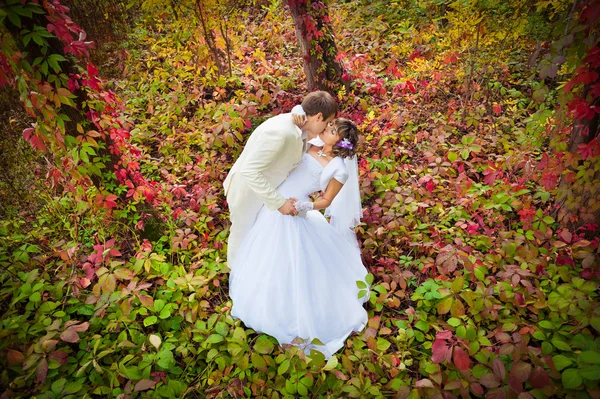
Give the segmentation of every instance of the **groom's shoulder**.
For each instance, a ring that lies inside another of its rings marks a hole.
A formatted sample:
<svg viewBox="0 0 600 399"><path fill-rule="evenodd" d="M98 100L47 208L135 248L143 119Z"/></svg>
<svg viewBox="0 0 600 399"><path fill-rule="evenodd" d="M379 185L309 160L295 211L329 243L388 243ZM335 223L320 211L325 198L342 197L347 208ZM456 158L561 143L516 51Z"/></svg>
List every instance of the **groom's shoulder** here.
<svg viewBox="0 0 600 399"><path fill-rule="evenodd" d="M256 131L266 131L274 133L279 132L284 134L287 133L294 133L295 126L291 117L291 114L286 113L274 116L266 120L260 125L257 127Z"/></svg>

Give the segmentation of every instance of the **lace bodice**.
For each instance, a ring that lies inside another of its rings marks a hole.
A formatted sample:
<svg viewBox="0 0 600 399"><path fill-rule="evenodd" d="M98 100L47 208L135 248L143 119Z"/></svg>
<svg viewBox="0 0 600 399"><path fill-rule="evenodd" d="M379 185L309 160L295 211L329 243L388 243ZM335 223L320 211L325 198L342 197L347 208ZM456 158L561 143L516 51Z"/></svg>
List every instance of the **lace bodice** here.
<svg viewBox="0 0 600 399"><path fill-rule="evenodd" d="M301 201L307 201L309 195L320 190L324 191L331 178L335 178L342 183L346 182L348 175L343 161L339 158L335 158L328 164L324 168L319 161L309 154L305 153L298 167L293 170L288 177L278 188L279 193L283 196L287 198L293 197Z"/></svg>

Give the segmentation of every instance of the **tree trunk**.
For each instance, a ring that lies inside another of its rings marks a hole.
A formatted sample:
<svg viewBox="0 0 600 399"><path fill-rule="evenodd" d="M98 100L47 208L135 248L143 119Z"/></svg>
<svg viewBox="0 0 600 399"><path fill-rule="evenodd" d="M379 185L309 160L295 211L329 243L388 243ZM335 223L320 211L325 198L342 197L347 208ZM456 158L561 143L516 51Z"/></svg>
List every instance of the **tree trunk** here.
<svg viewBox="0 0 600 399"><path fill-rule="evenodd" d="M312 91L316 89L331 90L340 84L342 79L342 68L340 63L336 60L337 50L332 33L330 19L328 15L326 6L321 1L301 0L285 0L289 7L295 24L295 30L303 61L303 66L307 81L308 90Z"/></svg>
<svg viewBox="0 0 600 399"><path fill-rule="evenodd" d="M217 48L215 35L213 31L208 24L208 17L205 12L202 2L202 0L196 0L195 3L196 6L194 10L197 17L201 24L203 30L203 34L207 45L212 54L213 54L215 63L218 69L219 76L225 73L225 67L222 60L222 55L219 49Z"/></svg>
<svg viewBox="0 0 600 399"><path fill-rule="evenodd" d="M562 177L559 187L555 203L557 207L557 220L565 227L577 228L585 224L593 224L598 225L600 221L600 188L597 183L600 179L600 170L588 170L588 179L579 178L574 182ZM574 121L569 142L569 152L574 153L578 152L580 144L587 144L599 136L600 120L600 114L596 113L592 119L584 119ZM587 96L591 88L587 84L583 91L583 99ZM600 107L600 96L590 105ZM577 174L578 170L572 165L569 172L572 175ZM597 226L596 231L600 230Z"/></svg>

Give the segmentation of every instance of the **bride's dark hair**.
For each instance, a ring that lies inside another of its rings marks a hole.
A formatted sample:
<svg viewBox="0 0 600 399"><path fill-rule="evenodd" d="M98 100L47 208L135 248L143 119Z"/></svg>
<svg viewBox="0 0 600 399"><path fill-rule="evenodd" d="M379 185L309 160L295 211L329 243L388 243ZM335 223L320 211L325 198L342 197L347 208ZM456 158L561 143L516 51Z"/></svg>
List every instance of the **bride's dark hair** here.
<svg viewBox="0 0 600 399"><path fill-rule="evenodd" d="M335 128L341 140L337 144L333 146L333 155L344 158L352 158L357 152L357 147L359 139L359 134L357 126L351 121L345 118L338 118L334 120Z"/></svg>

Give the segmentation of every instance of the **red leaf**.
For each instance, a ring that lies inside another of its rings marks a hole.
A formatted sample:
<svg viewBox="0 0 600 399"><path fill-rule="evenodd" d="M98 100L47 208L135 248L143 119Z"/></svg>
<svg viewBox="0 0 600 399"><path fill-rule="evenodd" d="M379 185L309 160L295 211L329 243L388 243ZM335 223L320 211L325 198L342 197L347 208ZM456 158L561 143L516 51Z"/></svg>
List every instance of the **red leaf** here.
<svg viewBox="0 0 600 399"><path fill-rule="evenodd" d="M499 359L501 358L495 358L493 362L493 369L494 373L500 380L504 380L504 379L506 375L506 371L504 363Z"/></svg>
<svg viewBox="0 0 600 399"><path fill-rule="evenodd" d="M87 72L89 76L90 77L94 77L98 75L98 71L94 64L88 62L87 67Z"/></svg>
<svg viewBox="0 0 600 399"><path fill-rule="evenodd" d="M149 296L144 294L140 294L138 297L143 306L150 308L154 306L154 302L152 297Z"/></svg>
<svg viewBox="0 0 600 399"><path fill-rule="evenodd" d="M88 287L91 283L91 281L87 278L81 278L79 281L80 286L83 288L84 288Z"/></svg>
<svg viewBox="0 0 600 399"><path fill-rule="evenodd" d="M55 361L59 362L62 365L66 364L68 356L65 352L61 350L57 350L49 355L48 358Z"/></svg>
<svg viewBox="0 0 600 399"><path fill-rule="evenodd" d="M441 340L450 340L452 337L452 332L448 330L441 330L436 333L436 339Z"/></svg>
<svg viewBox="0 0 600 399"><path fill-rule="evenodd" d="M498 104L494 104L492 107L492 109L493 113L497 116L501 114L502 110L501 106Z"/></svg>
<svg viewBox="0 0 600 399"><path fill-rule="evenodd" d="M509 375L508 381L508 385L514 390L518 393L524 392L523 391L523 386L521 382L513 375Z"/></svg>
<svg viewBox="0 0 600 399"><path fill-rule="evenodd" d="M338 370L332 370L337 379L345 381L348 380L348 376L345 375L342 371Z"/></svg>
<svg viewBox="0 0 600 399"><path fill-rule="evenodd" d="M483 388L479 383L474 382L470 384L471 389L474 393L478 395L482 395L484 393L484 389Z"/></svg>
<svg viewBox="0 0 600 399"><path fill-rule="evenodd" d="M489 373L482 376L479 381L482 385L488 388L495 388L499 386L500 386L501 382L495 374Z"/></svg>
<svg viewBox="0 0 600 399"><path fill-rule="evenodd" d="M462 348L457 346L458 347L454 347L453 353L453 357L454 363L457 367L459 370L464 371L468 370L470 368L471 362L469 356Z"/></svg>
<svg viewBox="0 0 600 399"><path fill-rule="evenodd" d="M367 340L367 344L368 348L374 351L377 351L377 342L375 338L373 337L369 337Z"/></svg>
<svg viewBox="0 0 600 399"><path fill-rule="evenodd" d="M520 307L524 307L525 305L525 298L523 293L517 292L514 296L514 304Z"/></svg>
<svg viewBox="0 0 600 399"><path fill-rule="evenodd" d="M111 209L116 207L117 205L115 201L116 201L118 197L117 196L113 194L108 194L104 200L107 208Z"/></svg>
<svg viewBox="0 0 600 399"><path fill-rule="evenodd" d="M8 350L7 356L8 364L11 365L22 364L24 361L24 356L21 352L13 350Z"/></svg>
<svg viewBox="0 0 600 399"><path fill-rule="evenodd" d="M581 155L583 160L587 160L588 158L592 158L600 155L600 140L596 138L586 144L578 144L577 154L578 153Z"/></svg>
<svg viewBox="0 0 600 399"><path fill-rule="evenodd" d="M531 375L529 381L534 388L538 389L542 389L550 384L550 379L548 373L540 366L536 366Z"/></svg>
<svg viewBox="0 0 600 399"><path fill-rule="evenodd" d="M448 343L444 340L436 339L432 346L432 362L436 363L440 363L444 361L444 360L449 361L451 357L451 348Z"/></svg>
<svg viewBox="0 0 600 399"><path fill-rule="evenodd" d="M70 327L61 333L60 337L63 341L67 342L74 343L79 341L79 337L74 327Z"/></svg>
<svg viewBox="0 0 600 399"><path fill-rule="evenodd" d="M426 189L430 192L432 192L433 191L435 187L432 181L431 180L426 183Z"/></svg>
<svg viewBox="0 0 600 399"><path fill-rule="evenodd" d="M415 385L418 388L434 388L434 386L432 382L428 379L422 379L418 381L417 381Z"/></svg>
<svg viewBox="0 0 600 399"><path fill-rule="evenodd" d="M558 176L554 172L546 170L542 174L541 183L545 189L546 191L550 191L557 187L558 180Z"/></svg>
<svg viewBox="0 0 600 399"><path fill-rule="evenodd" d="M564 229L559 233L559 237L565 242L568 244L570 244L572 240L572 232L571 234L568 230Z"/></svg>
<svg viewBox="0 0 600 399"><path fill-rule="evenodd" d="M76 332L83 332L88 330L90 322L85 322L80 324L79 324L72 327Z"/></svg>
<svg viewBox="0 0 600 399"><path fill-rule="evenodd" d="M45 382L48 370L48 365L47 361L44 357L38 364L36 370L36 381L41 383Z"/></svg>
<svg viewBox="0 0 600 399"><path fill-rule="evenodd" d="M157 384L157 382L152 380L146 379L142 379L135 384L134 391L135 392L143 391L149 389L153 387Z"/></svg>
<svg viewBox="0 0 600 399"><path fill-rule="evenodd" d="M522 383L528 380L531 373L532 366L528 363L522 362L518 362L511 367L509 374L511 376L515 376L516 380Z"/></svg>

